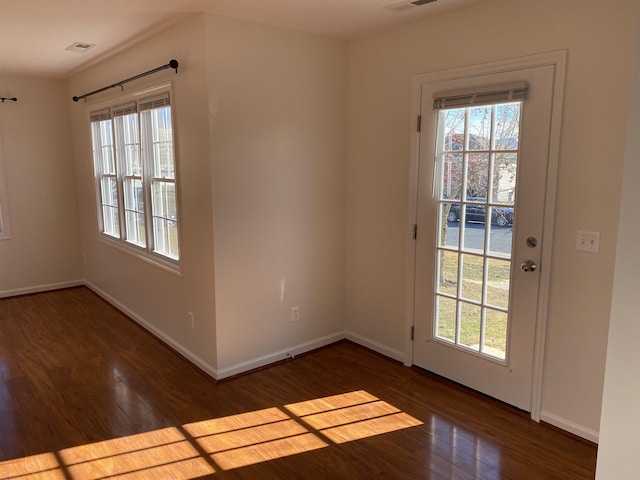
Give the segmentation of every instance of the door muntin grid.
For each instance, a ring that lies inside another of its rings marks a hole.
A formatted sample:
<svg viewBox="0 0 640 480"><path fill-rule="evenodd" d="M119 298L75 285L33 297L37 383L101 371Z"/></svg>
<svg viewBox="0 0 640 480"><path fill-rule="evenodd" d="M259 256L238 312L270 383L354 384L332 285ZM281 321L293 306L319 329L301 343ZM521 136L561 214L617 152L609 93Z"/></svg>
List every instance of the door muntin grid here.
<svg viewBox="0 0 640 480"><path fill-rule="evenodd" d="M436 155L437 171L436 187L437 215L434 319L432 337L452 347L483 355L500 362L506 362L508 355L510 289L512 269L513 224L516 216L516 184L520 144L521 102L514 102L443 110L439 111Z"/></svg>

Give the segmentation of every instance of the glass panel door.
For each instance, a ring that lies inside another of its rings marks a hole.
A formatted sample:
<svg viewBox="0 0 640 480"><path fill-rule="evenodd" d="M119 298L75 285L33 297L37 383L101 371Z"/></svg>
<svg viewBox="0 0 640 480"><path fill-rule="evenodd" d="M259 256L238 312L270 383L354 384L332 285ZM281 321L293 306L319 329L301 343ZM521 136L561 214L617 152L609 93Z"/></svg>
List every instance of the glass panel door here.
<svg viewBox="0 0 640 480"><path fill-rule="evenodd" d="M547 197L547 181L555 171L549 161L551 122L560 111L553 108L556 57L543 61L537 58L526 65L519 63L508 69L491 65L478 69L435 72L420 78L420 111L422 127L418 135L418 153L416 214L417 236L415 240L413 364L530 412L534 396L534 368L539 364L536 355L536 339L543 341L537 328L543 294L541 280L549 281L542 263L543 253L551 250L552 224L545 229L546 212L553 215L552 197ZM528 86L525 99L496 99L493 104L458 104L449 109L433 110L434 98L447 92L475 91L525 82Z"/></svg>

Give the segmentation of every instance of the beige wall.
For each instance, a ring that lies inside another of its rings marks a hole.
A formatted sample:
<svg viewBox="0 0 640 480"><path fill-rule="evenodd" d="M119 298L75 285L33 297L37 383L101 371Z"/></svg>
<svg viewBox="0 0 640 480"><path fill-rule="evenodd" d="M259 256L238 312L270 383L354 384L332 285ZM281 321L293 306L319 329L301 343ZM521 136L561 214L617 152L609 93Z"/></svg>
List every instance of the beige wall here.
<svg viewBox="0 0 640 480"><path fill-rule="evenodd" d="M181 276L174 274L117 249L98 240L90 135L87 113L93 103L121 96L118 88L90 98L86 106L83 101L70 105L75 160L78 182L78 198L82 239L82 250L86 257L85 277L91 286L208 371L215 375L216 353L213 262L213 236L207 107L204 15L196 15L163 33L121 53L75 76L70 80L67 98L94 90L117 81L168 63L174 57L180 64L177 76L173 70L166 70L125 86L124 94L169 81L173 82L174 104L174 127L176 131L181 233ZM188 312L193 312L195 319L195 329L191 328Z"/></svg>
<svg viewBox="0 0 640 480"><path fill-rule="evenodd" d="M216 313L218 333L218 367L227 375L263 362L282 359L289 352L294 354L308 344L315 345L341 336L344 329L344 211L346 124L346 42L209 15L207 19L208 92L210 112L216 271ZM300 321L291 323L291 307L300 306Z"/></svg>
<svg viewBox="0 0 640 480"><path fill-rule="evenodd" d="M87 260L85 276L92 287L211 373L221 378L340 338L344 328L344 210L346 127L346 42L201 14L72 78L68 95L77 95L177 59L180 63L178 76L169 70L125 86L128 92L170 80L174 83L181 215L181 277L120 251L98 240L86 105L71 105L83 248ZM93 103L120 96L117 90L91 98ZM291 306L300 306L300 321L291 323ZM191 329L186 312L194 312L196 327Z"/></svg>
<svg viewBox="0 0 640 480"><path fill-rule="evenodd" d="M636 40L634 88L629 123L619 228L610 325L608 343L596 478L600 480L640 478L640 468L637 461L637 433L640 429L640 377L639 373L640 359L640 350L637 343L640 338L640 306L637 295L640 290L640 259L637 240L640 236L640 213L638 209L638 185L640 181L640 98L640 37Z"/></svg>
<svg viewBox="0 0 640 480"><path fill-rule="evenodd" d="M19 101L0 104L0 152L4 165L5 181L8 197L11 238L0 240L0 297L68 285L83 280L79 243L74 171L71 156L71 147L65 81L0 75L0 96L17 97Z"/></svg>
<svg viewBox="0 0 640 480"><path fill-rule="evenodd" d="M410 221L408 217L408 196L411 119L411 81L412 75L567 48L568 63L561 145L553 261L552 265L542 406L543 419L590 438L597 437L599 421L615 248L631 71L637 2L633 0L597 1L543 1L531 2L498 0L478 7L373 34L351 41L349 52L349 125L347 191L347 285L346 312L347 328L393 351L404 351L407 288L405 259ZM600 254L590 255L574 251L576 230L601 231Z"/></svg>

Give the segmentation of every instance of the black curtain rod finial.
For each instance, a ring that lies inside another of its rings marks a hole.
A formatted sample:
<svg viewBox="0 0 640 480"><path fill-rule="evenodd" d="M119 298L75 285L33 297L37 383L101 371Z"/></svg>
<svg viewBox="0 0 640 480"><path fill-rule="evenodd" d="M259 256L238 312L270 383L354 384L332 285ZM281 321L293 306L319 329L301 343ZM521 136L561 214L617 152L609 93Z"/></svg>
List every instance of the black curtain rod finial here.
<svg viewBox="0 0 640 480"><path fill-rule="evenodd" d="M8 100L9 101L17 102L17 98L15 97L0 97L0 99L2 102L3 103Z"/></svg>

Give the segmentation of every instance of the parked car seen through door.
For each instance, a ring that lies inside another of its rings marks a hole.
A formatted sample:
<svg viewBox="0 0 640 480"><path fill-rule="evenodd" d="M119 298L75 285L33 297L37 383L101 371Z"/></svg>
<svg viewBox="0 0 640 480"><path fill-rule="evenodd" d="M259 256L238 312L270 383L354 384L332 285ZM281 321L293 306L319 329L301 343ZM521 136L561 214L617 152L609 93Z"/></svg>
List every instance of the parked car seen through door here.
<svg viewBox="0 0 640 480"><path fill-rule="evenodd" d="M503 227L513 225L514 209L510 207L486 206L486 199L477 197L469 197L466 202L474 202L465 204L465 218L466 222L482 223L486 223L486 209L491 208L491 224ZM447 215L447 221L451 223L460 221L461 213L461 204L454 203L450 205L449 211Z"/></svg>

